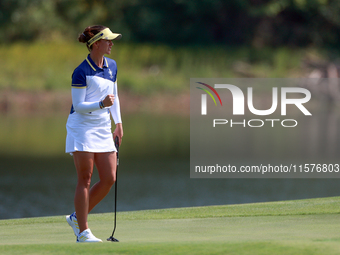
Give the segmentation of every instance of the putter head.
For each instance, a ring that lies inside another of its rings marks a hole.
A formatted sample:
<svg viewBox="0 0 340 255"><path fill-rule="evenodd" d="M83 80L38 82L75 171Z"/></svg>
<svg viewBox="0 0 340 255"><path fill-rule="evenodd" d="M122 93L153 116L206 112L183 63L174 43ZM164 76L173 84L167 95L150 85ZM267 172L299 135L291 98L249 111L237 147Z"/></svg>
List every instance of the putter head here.
<svg viewBox="0 0 340 255"><path fill-rule="evenodd" d="M109 241L114 242L118 242L120 241L112 236L111 236L106 240Z"/></svg>

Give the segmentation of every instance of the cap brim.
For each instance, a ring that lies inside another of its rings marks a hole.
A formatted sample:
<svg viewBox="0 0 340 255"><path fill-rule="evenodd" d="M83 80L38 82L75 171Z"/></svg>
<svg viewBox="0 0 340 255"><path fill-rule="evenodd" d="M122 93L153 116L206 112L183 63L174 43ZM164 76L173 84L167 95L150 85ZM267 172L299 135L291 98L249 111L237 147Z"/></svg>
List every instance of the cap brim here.
<svg viewBox="0 0 340 255"><path fill-rule="evenodd" d="M120 34L114 33L110 33L110 34L104 37L103 39L110 40L117 40L121 39L122 35Z"/></svg>
<svg viewBox="0 0 340 255"><path fill-rule="evenodd" d="M92 44L101 39L110 40L118 40L123 36L120 34L116 33L112 33L110 29L108 28L106 28L99 33L92 37L87 43L87 44L89 48Z"/></svg>

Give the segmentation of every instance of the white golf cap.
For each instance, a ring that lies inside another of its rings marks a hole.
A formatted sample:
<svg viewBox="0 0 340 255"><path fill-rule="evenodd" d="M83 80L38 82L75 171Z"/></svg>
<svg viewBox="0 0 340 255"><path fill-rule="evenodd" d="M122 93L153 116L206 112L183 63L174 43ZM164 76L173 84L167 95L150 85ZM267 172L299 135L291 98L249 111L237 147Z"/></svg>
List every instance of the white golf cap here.
<svg viewBox="0 0 340 255"><path fill-rule="evenodd" d="M122 36L122 35L117 33L113 33L109 28L105 28L97 34L92 37L87 43L87 44L89 48L92 44L101 39L110 40L119 40Z"/></svg>

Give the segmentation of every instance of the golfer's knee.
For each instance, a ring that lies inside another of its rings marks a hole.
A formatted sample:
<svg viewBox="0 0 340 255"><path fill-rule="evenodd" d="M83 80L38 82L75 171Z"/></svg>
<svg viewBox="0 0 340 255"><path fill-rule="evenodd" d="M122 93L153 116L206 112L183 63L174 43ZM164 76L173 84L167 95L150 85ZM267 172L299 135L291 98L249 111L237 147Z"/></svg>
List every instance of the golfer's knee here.
<svg viewBox="0 0 340 255"><path fill-rule="evenodd" d="M83 175L79 177L78 178L78 185L82 186L86 188L89 188L91 184L91 180L92 174L85 174L87 175Z"/></svg>
<svg viewBox="0 0 340 255"><path fill-rule="evenodd" d="M108 182L108 184L111 188L113 186L116 180L115 181L115 177L114 177L110 178L110 180Z"/></svg>
<svg viewBox="0 0 340 255"><path fill-rule="evenodd" d="M112 187L114 184L116 180L115 176L110 176L112 177L106 178L104 180L100 180L105 183L106 186Z"/></svg>

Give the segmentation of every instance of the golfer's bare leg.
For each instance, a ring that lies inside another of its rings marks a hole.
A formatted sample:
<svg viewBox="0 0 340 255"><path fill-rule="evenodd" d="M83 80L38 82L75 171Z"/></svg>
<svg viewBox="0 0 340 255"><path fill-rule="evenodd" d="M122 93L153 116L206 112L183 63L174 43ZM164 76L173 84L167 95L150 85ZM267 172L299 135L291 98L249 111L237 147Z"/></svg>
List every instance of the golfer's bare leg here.
<svg viewBox="0 0 340 255"><path fill-rule="evenodd" d="M97 168L100 180L95 184L94 184L90 190L89 208L89 212L108 194L112 186L115 182L116 178L116 152L109 152L107 153L96 153L94 157L94 161Z"/></svg>
<svg viewBox="0 0 340 255"><path fill-rule="evenodd" d="M89 210L89 193L94 163L94 153L84 152L79 151L73 153L74 161L77 170L78 180L75 195L74 202L80 233L88 228L87 218Z"/></svg>

